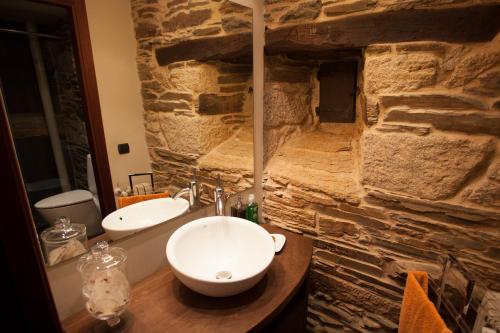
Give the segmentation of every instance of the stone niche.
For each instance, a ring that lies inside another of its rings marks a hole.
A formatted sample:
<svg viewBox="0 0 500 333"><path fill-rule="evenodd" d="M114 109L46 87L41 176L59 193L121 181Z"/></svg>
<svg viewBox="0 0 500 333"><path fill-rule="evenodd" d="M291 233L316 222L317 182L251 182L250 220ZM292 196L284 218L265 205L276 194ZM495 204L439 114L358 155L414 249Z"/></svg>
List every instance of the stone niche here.
<svg viewBox="0 0 500 333"><path fill-rule="evenodd" d="M174 192L188 184L194 170L198 171L198 178L208 189L202 197L202 202L212 202L211 190L216 176L220 174L226 189L230 192L240 191L253 186L253 98L252 57L252 11L229 1L165 0L132 0L132 11L138 48L137 53L139 77L141 81L147 145L151 156L153 173L159 188Z"/></svg>
<svg viewBox="0 0 500 333"><path fill-rule="evenodd" d="M308 330L316 332L396 332L406 273L411 270L429 271L432 280L439 277L442 257L450 252L493 290L500 291L500 48L499 21L495 18L500 12L499 1L408 1L325 1L305 0L275 1L267 0L266 63L264 121L264 150L265 158L263 215L268 222L315 239L308 314ZM352 49L360 50L356 94L356 114L354 123L325 123L315 114L321 98L317 73L322 62L337 59Z"/></svg>

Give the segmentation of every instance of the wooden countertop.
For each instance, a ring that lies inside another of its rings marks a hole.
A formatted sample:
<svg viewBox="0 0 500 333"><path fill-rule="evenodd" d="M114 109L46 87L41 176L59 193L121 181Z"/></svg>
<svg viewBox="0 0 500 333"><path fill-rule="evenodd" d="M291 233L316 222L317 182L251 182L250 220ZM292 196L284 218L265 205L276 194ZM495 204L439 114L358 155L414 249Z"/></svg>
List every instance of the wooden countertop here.
<svg viewBox="0 0 500 333"><path fill-rule="evenodd" d="M147 333L152 332L245 332L258 330L271 321L290 300L295 294L308 274L312 253L312 241L302 236L271 226L264 226L271 233L282 233L288 238L282 252L276 255L265 277L253 288L241 294L224 298L215 298L203 296L192 291L180 283L168 266L164 268L136 284L132 289L131 300L128 311L124 314L125 318L131 318L132 325L127 332ZM61 322L65 332L91 332L98 321L94 319L84 310Z"/></svg>

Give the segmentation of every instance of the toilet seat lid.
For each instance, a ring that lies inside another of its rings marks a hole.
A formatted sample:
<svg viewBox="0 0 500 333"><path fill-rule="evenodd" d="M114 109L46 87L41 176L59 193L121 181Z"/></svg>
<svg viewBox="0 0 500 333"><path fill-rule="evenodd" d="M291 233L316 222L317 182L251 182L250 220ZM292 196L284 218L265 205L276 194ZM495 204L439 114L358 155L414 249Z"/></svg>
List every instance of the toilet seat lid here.
<svg viewBox="0 0 500 333"><path fill-rule="evenodd" d="M84 190L73 190L71 191L65 192L52 196L48 197L37 202L34 206L38 209L47 209L60 207L72 205L88 201L93 199L92 193L88 191Z"/></svg>

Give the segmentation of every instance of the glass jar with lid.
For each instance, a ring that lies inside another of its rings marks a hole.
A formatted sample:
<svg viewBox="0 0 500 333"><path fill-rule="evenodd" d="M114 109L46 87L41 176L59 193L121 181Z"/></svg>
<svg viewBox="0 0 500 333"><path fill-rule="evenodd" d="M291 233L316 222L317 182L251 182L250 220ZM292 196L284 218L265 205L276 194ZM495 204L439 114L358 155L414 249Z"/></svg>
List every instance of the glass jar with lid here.
<svg viewBox="0 0 500 333"><path fill-rule="evenodd" d="M86 299L86 309L93 317L102 320L106 320L108 325L112 327L120 323L120 316L126 309L130 300L130 286L126 274L126 267L127 255L124 249L116 247L110 247L105 240L96 244L87 255L82 256L79 260L77 268L81 274L83 281L82 292Z"/></svg>
<svg viewBox="0 0 500 333"><path fill-rule="evenodd" d="M41 233L41 237L44 251L47 263L51 266L84 253L88 251L87 241L86 226L82 224L71 223L70 219L65 217L60 217L56 219L54 226L46 229Z"/></svg>

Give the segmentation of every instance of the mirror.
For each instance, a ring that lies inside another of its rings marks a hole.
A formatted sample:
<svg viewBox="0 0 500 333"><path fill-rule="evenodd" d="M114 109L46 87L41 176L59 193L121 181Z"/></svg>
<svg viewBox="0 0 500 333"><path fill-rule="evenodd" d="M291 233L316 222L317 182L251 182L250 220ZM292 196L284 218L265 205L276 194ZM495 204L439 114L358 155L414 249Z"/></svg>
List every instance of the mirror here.
<svg viewBox="0 0 500 333"><path fill-rule="evenodd" d="M41 234L52 225L58 216L69 216L75 223L86 225L86 236L92 237L102 234L99 195L93 181L91 155L87 134L82 92L74 58L74 47L71 35L70 24L65 8L38 5L25 2L2 1L0 11L0 97L9 120L10 128L37 232L51 244L45 252L47 263L51 265L84 252L86 244L76 241L71 243L72 249L66 253L59 251L52 252L59 240L52 239L56 234ZM71 205L77 210L71 212Z"/></svg>
<svg viewBox="0 0 500 333"><path fill-rule="evenodd" d="M115 241L211 204L217 177L221 178L226 193L234 194L253 187L253 122L252 9L231 1L180 1L162 0L152 4L135 1L106 2L95 0L87 0L86 5L99 94L106 147L93 148L90 134L93 129L88 117L95 111L86 109L71 16L65 8L31 1L1 0L0 5L0 98L7 115L33 217L47 263L53 265L81 254L99 240ZM99 174L96 165L103 157L109 160L113 188L99 186ZM117 211L102 208L103 196L115 194ZM70 243L60 240L61 233L78 233ZM113 65L125 64L127 56L131 63L112 73ZM112 31L116 37L103 42L98 39ZM121 8L105 18L100 13L109 12L113 5ZM126 98L135 98L136 104L123 105ZM126 73L130 79L119 79Z"/></svg>

